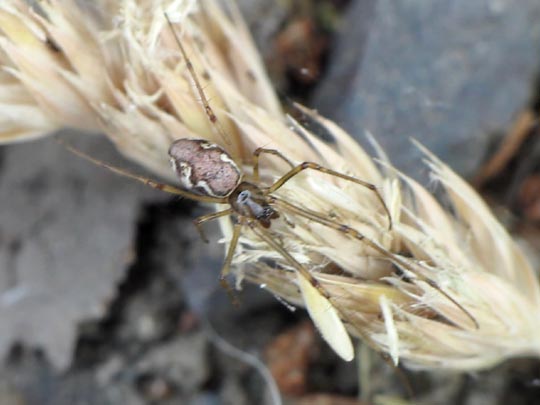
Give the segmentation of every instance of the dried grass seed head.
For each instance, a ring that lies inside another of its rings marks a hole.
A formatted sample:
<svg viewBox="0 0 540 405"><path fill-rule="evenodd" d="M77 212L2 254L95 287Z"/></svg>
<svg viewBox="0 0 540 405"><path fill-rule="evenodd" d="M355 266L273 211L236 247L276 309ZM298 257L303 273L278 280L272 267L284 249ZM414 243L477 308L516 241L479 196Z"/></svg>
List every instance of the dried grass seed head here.
<svg viewBox="0 0 540 405"><path fill-rule="evenodd" d="M233 145L229 151L249 175L255 148L262 146L278 150L293 162L312 161L340 172L351 174L378 186L391 213L394 229L389 233L383 210L373 193L341 180L318 173L305 173L294 178L275 193L277 197L318 212L363 234L392 255L386 257L369 246L325 225L292 215L286 216L272 226L272 233L298 262L308 268L332 298L332 304L344 319L350 332L367 340L374 347L422 368L483 369L514 355L538 354L539 344L536 329L540 312L537 278L524 256L474 191L445 166L429 155L430 166L453 200L455 216L448 213L421 185L390 169L380 172L362 149L340 127L308 110L304 111L334 135L334 144L326 144L292 119L283 115L244 25L235 12L225 14L214 1L96 1L92 10L73 1L41 2L42 15L31 10L23 0L7 0L0 4L0 104L0 141L11 142L36 138L65 125L91 131L103 130L124 154L166 178L173 178L167 163L167 149L176 138L203 138L213 143L221 143L206 115L183 60L163 17L165 10L177 27L211 104ZM265 285L275 293L299 304L302 300L291 264L248 231L240 237L241 249L234 257L236 275ZM287 164L270 156L261 161L261 178L270 184L287 170ZM433 287L433 282L457 300L478 321L476 328L463 311ZM224 217L221 222L225 240L230 240L233 225ZM412 199L404 198L398 178L411 190Z"/></svg>

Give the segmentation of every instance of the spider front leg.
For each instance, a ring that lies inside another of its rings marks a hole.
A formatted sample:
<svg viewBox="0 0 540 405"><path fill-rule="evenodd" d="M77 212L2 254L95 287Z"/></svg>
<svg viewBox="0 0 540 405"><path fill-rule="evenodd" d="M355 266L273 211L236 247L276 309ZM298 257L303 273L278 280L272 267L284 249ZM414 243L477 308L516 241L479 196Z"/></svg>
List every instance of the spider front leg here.
<svg viewBox="0 0 540 405"><path fill-rule="evenodd" d="M375 193L376 197L382 206L388 218L388 230L392 230L392 218L389 210L382 196L376 186L372 184L330 169L313 162L304 162L292 168L292 169L275 182L273 185L264 190L265 195L271 194L280 188L288 181L303 171L308 169L317 171L355 183L364 187Z"/></svg>
<svg viewBox="0 0 540 405"><path fill-rule="evenodd" d="M281 208L281 211L288 211L312 221L340 232L362 242L382 255L401 268L407 270L414 275L414 279L410 277L411 282L419 281L424 282L436 290L445 297L464 313L473 323L476 329L480 328L478 322L468 310L454 298L445 291L434 281L413 270L412 265L405 260L390 252L374 241L368 238L350 226L333 221L318 213L309 209L297 206L291 203L273 196L268 197L271 205Z"/></svg>
<svg viewBox="0 0 540 405"><path fill-rule="evenodd" d="M283 154L279 151L274 149L269 149L260 147L255 150L253 154L253 178L256 183L259 181L259 163L260 155L264 153L270 154L276 156L280 158L290 165L291 169L295 167L293 163Z"/></svg>
<svg viewBox="0 0 540 405"><path fill-rule="evenodd" d="M202 224L209 221L228 215L229 215L234 211L230 208L228 209L209 214L197 217L193 222L195 226L198 231L201 238L205 243L209 243L207 238L202 227Z"/></svg>

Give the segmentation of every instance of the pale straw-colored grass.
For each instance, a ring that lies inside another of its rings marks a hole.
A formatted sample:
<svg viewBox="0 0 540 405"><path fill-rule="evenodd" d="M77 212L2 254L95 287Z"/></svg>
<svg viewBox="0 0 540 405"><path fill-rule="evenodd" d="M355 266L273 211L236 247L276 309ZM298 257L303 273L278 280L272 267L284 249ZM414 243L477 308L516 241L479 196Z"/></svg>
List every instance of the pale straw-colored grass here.
<svg viewBox="0 0 540 405"><path fill-rule="evenodd" d="M335 223L344 224L369 238L368 243L288 212L272 225L271 235L316 277L324 287L351 334L362 338L371 346L415 367L465 370L484 369L513 356L538 355L540 348L540 297L537 278L523 254L475 191L439 160L425 151L426 161L435 180L439 182L453 204L449 212L424 187L392 168L382 155L381 169L338 125L304 108L304 114L324 128L335 142L325 143L282 111L244 24L234 8L223 12L213 1L101 0L82 6L73 0L54 0L38 2L41 11L35 12L21 0L5 0L0 5L0 141L4 143L33 140L66 126L88 131L102 131L124 155L170 181L175 181L166 154L172 140L183 137L204 138L222 145L243 166L248 179L251 172L253 151L260 146L279 150L293 162L314 161L328 168L355 176L378 187L392 215L393 229L389 230L388 218L373 191L322 173L305 172L290 181L275 194L288 202L318 212ZM292 265L249 231L244 231L233 263L238 285L243 279L258 283L291 302L303 304ZM168 13L196 69L210 103L228 137L224 140L208 119L163 14ZM289 167L274 156L262 158L262 179L267 185L284 173ZM230 238L231 220L221 220L225 243Z"/></svg>

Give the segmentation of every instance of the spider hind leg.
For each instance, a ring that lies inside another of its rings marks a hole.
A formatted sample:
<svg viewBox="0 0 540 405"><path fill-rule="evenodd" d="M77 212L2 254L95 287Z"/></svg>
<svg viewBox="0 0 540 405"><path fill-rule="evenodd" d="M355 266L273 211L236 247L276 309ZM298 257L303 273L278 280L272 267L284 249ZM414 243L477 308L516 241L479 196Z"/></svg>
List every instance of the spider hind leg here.
<svg viewBox="0 0 540 405"><path fill-rule="evenodd" d="M283 186L290 180L297 175L306 170L313 170L348 181L352 182L366 188L374 193L377 199L381 205L388 219L388 231L392 230L393 224L391 213L382 196L378 188L373 184L325 167L313 162L304 162L294 167L269 187L265 189L265 194L268 195L272 194ZM279 156L289 163L291 162L280 153L282 152L265 149L262 151Z"/></svg>

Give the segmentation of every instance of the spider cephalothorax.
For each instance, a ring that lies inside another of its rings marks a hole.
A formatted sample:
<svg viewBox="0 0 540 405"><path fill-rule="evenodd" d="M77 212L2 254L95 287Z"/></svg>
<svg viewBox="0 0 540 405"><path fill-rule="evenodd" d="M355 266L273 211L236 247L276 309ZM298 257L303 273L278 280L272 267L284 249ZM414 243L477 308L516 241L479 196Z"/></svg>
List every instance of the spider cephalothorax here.
<svg viewBox="0 0 540 405"><path fill-rule="evenodd" d="M273 219L279 218L279 213L269 204L268 200L260 188L254 184L246 182L242 182L230 196L229 199L229 203L235 212L247 218L258 221L264 228L270 228L272 218Z"/></svg>

